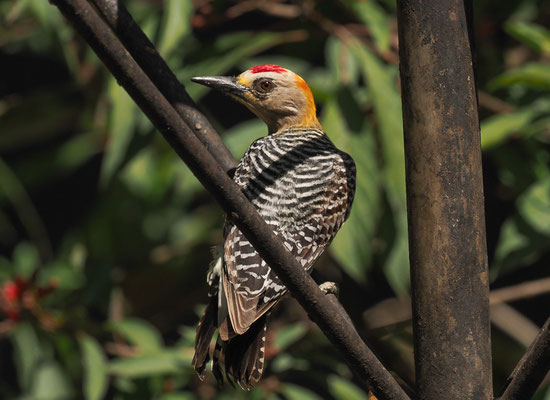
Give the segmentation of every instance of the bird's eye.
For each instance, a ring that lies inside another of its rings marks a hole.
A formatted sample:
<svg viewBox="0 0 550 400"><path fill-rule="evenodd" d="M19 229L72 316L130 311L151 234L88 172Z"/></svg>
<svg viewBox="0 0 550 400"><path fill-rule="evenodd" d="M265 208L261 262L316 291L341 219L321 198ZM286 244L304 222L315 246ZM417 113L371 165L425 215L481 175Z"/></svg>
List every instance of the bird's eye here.
<svg viewBox="0 0 550 400"><path fill-rule="evenodd" d="M273 90L274 86L273 82L271 80L267 79L259 79L255 84L255 89L260 92L265 93L267 93Z"/></svg>

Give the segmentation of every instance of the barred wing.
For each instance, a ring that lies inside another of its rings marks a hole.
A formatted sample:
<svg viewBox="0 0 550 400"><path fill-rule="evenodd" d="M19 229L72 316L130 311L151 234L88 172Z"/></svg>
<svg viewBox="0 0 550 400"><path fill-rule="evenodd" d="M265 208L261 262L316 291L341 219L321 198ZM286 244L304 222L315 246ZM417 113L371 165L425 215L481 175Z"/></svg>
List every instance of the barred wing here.
<svg viewBox="0 0 550 400"><path fill-rule="evenodd" d="M259 204L257 200L253 200L264 220L274 227L274 231L288 249L305 269L309 270L330 243L348 215L355 187L355 167L351 158L343 153L332 153L330 158L323 154L323 174L312 175L311 170L318 169L320 162L313 157L295 167L285 183L287 176L281 177L270 192L271 205ZM259 255L235 225L229 223L224 249L225 264L223 282L232 328L238 335L246 332L250 325L272 307L286 292L286 288L277 276ZM281 203L285 203L285 210L280 207Z"/></svg>

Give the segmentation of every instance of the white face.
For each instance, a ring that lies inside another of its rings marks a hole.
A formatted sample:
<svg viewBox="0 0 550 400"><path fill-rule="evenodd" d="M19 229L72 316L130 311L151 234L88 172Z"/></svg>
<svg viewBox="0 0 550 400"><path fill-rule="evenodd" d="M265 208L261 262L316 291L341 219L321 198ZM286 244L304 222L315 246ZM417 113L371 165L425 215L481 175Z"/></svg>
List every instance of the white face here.
<svg viewBox="0 0 550 400"><path fill-rule="evenodd" d="M248 107L252 112L265 121L271 134L290 126L305 126L312 125L319 126L315 114L315 106L311 92L309 88L302 78L291 71L282 68L278 71L262 71L256 72L259 67L254 67L244 72L237 77L238 83L248 88L243 93L234 97Z"/></svg>

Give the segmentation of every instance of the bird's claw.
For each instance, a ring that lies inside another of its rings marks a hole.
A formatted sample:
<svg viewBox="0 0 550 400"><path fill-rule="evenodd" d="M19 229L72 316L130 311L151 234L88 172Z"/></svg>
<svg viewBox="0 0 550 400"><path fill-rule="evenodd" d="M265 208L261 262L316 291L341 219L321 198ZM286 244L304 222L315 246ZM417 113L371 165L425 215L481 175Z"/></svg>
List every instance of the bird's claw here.
<svg viewBox="0 0 550 400"><path fill-rule="evenodd" d="M329 294L333 294L337 297L339 293L339 289L336 283L328 281L323 283L318 287L325 293L325 295Z"/></svg>

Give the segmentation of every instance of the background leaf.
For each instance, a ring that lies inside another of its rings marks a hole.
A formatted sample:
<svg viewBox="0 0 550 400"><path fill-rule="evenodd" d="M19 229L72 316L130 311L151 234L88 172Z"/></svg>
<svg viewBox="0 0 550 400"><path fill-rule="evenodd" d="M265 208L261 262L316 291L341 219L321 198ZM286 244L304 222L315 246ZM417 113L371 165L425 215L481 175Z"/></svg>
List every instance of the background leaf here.
<svg viewBox="0 0 550 400"><path fill-rule="evenodd" d="M30 398L38 400L52 400L50 399L68 400L74 398L74 392L64 372L56 362L50 360L40 364L39 364L33 375L33 380L30 389Z"/></svg>
<svg viewBox="0 0 550 400"><path fill-rule="evenodd" d="M99 400L104 398L107 390L107 376L106 359L102 349L98 342L91 336L84 334L80 339L80 343L82 354L82 358L84 374L84 381L83 386L84 396L86 400Z"/></svg>
<svg viewBox="0 0 550 400"><path fill-rule="evenodd" d="M120 87L114 78L110 80L109 88L110 100L112 104L112 109L110 122L108 127L110 141L108 145L106 155L102 165L102 184L104 185L108 183L115 172L122 164L125 158L129 146L134 134L135 120L134 116L137 111L137 106L121 86Z"/></svg>
<svg viewBox="0 0 550 400"><path fill-rule="evenodd" d="M145 321L133 318L126 318L126 319L110 323L111 329L123 336L126 340L139 349L140 354L146 355L147 354L152 354L158 352L163 346L161 337L157 330L149 323Z"/></svg>
<svg viewBox="0 0 550 400"><path fill-rule="evenodd" d="M329 377L328 383L330 391L334 398L338 400L352 400L367 399L367 394L365 393L351 382L334 375Z"/></svg>
<svg viewBox="0 0 550 400"><path fill-rule="evenodd" d="M529 107L528 109L522 110L509 114L501 114L485 119L481 125L481 143L483 150L488 149L501 143L512 135L522 131L531 121L536 112L536 111Z"/></svg>
<svg viewBox="0 0 550 400"><path fill-rule="evenodd" d="M524 21L517 21L513 22L510 22L505 25L505 31L518 40L528 45L539 52L544 53L550 53L550 31L542 26L540 25Z"/></svg>
<svg viewBox="0 0 550 400"><path fill-rule="evenodd" d="M536 63L532 63L505 72L493 79L489 84L489 88L493 90L514 85L541 90L546 90L550 89L550 66Z"/></svg>
<svg viewBox="0 0 550 400"><path fill-rule="evenodd" d="M290 400L319 400L322 398L309 390L304 388L297 385L289 384L285 384L281 392Z"/></svg>
<svg viewBox="0 0 550 400"><path fill-rule="evenodd" d="M193 10L191 2L172 0L168 0L165 5L164 10L164 19L161 25L163 30L162 31L158 47L159 53L165 57L169 55L179 43L189 35L191 29L190 25L190 21Z"/></svg>
<svg viewBox="0 0 550 400"><path fill-rule="evenodd" d="M388 18L384 10L377 2L371 1L361 1L357 2L351 2L352 8L365 25L370 29L374 39L374 41L378 49L383 52L388 50L390 45L389 41L390 35L390 30Z"/></svg>
<svg viewBox="0 0 550 400"><path fill-rule="evenodd" d="M349 153L355 161L357 170L357 185L354 202L350 216L334 240L330 248L333 255L340 263L346 272L359 281L365 281L365 273L369 266L374 253L373 243L381 206L378 187L379 183L379 176L376 164L376 145L372 133L367 131L363 132L359 135L352 135L345 124L345 118L336 102L330 102L325 105L322 121L324 128L339 148Z"/></svg>
<svg viewBox="0 0 550 400"><path fill-rule="evenodd" d="M405 181L405 166L401 106L400 98L397 92L393 75L367 48L358 43L352 43L351 50L362 66L362 72L371 92L374 110L379 126L380 139L384 158L384 180L386 187L386 194L392 209L395 228L394 240L384 266L384 270L390 284L397 294L402 294L406 292L410 283L408 251Z"/></svg>
<svg viewBox="0 0 550 400"><path fill-rule="evenodd" d="M550 177L547 178L538 182L528 189L529 190L518 199L518 209L521 216L537 231L542 234L550 236Z"/></svg>
<svg viewBox="0 0 550 400"><path fill-rule="evenodd" d="M189 366L192 358L192 354L190 349L171 349L168 351L160 351L148 355L126 358L121 358L111 361L108 368L110 374L123 377L134 378L145 377L154 375L175 374L180 368Z"/></svg>

